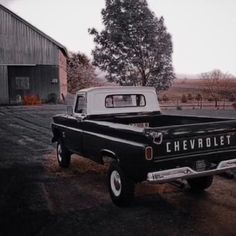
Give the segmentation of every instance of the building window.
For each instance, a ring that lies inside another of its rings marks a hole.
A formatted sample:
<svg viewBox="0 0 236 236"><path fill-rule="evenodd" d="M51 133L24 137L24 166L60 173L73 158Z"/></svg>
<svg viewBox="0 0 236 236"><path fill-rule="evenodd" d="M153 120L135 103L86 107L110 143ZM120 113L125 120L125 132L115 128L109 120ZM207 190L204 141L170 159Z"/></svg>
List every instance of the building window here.
<svg viewBox="0 0 236 236"><path fill-rule="evenodd" d="M57 84L58 83L58 79L57 78L53 78L51 81L52 84Z"/></svg>
<svg viewBox="0 0 236 236"><path fill-rule="evenodd" d="M29 78L30 77L16 77L16 89L21 90L26 90L30 89Z"/></svg>

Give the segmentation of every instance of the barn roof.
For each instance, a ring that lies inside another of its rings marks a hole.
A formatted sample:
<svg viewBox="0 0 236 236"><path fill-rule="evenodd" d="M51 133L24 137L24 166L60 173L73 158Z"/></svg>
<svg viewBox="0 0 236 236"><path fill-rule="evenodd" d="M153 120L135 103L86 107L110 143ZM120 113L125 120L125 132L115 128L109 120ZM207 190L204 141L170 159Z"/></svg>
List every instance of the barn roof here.
<svg viewBox="0 0 236 236"><path fill-rule="evenodd" d="M27 21L22 18L15 13L10 10L1 4L0 3L0 8L4 10L6 12L13 16L15 18L23 23L42 36L47 39L54 44L62 51L64 55L68 57L68 52L65 46L64 46L46 34L31 24Z"/></svg>

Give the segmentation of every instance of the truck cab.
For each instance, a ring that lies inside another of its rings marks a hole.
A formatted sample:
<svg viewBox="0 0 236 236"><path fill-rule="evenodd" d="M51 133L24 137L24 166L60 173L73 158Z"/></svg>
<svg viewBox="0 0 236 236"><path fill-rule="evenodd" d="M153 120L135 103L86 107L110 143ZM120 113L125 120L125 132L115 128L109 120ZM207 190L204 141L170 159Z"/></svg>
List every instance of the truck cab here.
<svg viewBox="0 0 236 236"><path fill-rule="evenodd" d="M73 116L78 117L89 117L97 115L109 115L129 113L139 113L156 112L160 112L160 107L158 101L156 92L154 88L150 87L118 87L112 86L114 87L101 87L85 89L81 90L77 92L73 108Z"/></svg>

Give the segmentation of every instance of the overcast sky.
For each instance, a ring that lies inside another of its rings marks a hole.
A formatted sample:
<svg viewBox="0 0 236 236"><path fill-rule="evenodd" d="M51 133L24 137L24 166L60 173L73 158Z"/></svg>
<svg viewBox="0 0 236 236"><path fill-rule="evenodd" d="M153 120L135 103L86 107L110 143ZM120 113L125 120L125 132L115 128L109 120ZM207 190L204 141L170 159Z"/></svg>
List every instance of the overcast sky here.
<svg viewBox="0 0 236 236"><path fill-rule="evenodd" d="M155 13L158 17L163 15L168 31L172 34L174 48L173 59L173 63L176 73L196 74L216 69L236 75L236 0L148 0L149 6ZM88 28L93 27L98 29L102 29L101 14L101 10L105 5L105 0L8 0L0 0L0 3L4 5L62 44L66 46L68 50L82 52L91 57L91 51L94 47L92 37L88 33Z"/></svg>

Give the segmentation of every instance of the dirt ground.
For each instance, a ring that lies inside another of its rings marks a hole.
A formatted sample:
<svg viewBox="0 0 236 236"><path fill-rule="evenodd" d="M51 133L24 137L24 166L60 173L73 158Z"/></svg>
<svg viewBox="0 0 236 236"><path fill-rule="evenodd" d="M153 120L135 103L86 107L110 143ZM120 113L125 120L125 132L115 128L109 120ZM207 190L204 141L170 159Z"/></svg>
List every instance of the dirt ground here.
<svg viewBox="0 0 236 236"><path fill-rule="evenodd" d="M61 105L49 106L19 107L0 107L0 223L0 235L35 235L39 236L48 235L64 236L69 235L159 235L177 236L192 235L236 235L236 182L235 173L230 173L226 176L216 176L213 185L204 193L200 194L192 193L186 185L182 188L170 184L157 185L139 184L136 189L136 197L132 206L128 208L119 208L113 205L109 196L106 184L106 168L77 156L73 155L71 169L60 169L57 164L55 153L55 146L51 144L50 122L53 115L64 111L65 107ZM223 116L236 117L236 111L202 111L201 115ZM165 113L177 113L184 114L185 111L169 111ZM194 115L200 111L188 111Z"/></svg>

